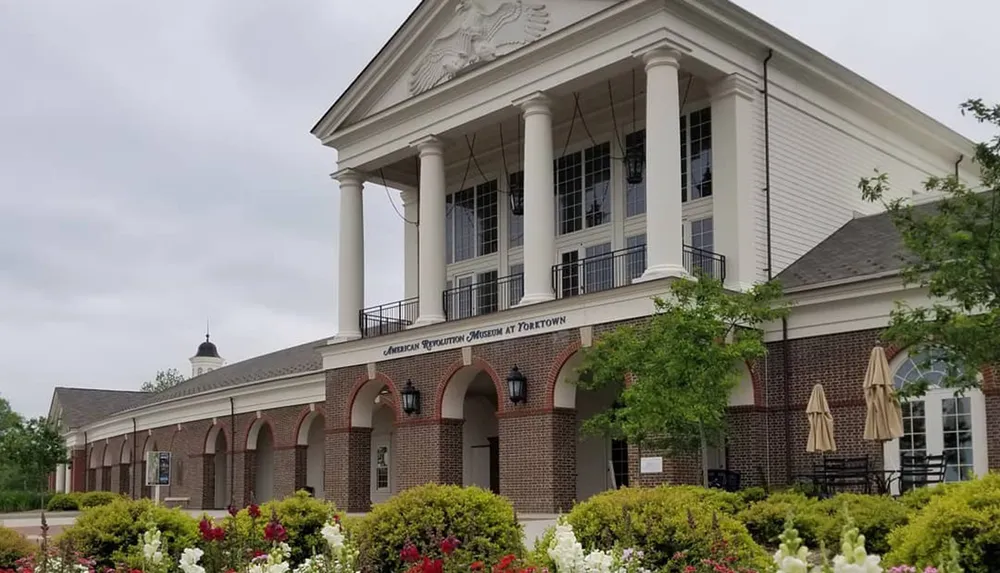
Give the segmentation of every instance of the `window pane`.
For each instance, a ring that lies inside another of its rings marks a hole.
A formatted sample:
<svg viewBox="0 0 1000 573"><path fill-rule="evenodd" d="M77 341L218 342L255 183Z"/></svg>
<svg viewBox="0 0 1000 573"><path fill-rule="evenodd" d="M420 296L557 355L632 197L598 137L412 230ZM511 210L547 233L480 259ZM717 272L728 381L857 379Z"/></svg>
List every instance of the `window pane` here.
<svg viewBox="0 0 1000 573"><path fill-rule="evenodd" d="M562 264L560 268L561 275L560 288L562 297L573 296L579 294L579 267L577 264L579 256L577 251L570 251L562 254L561 260Z"/></svg>
<svg viewBox="0 0 1000 573"><path fill-rule="evenodd" d="M510 210L510 203L508 199L509 224L508 226L509 244L510 248L523 246L523 234L524 230L523 223L523 215L515 215ZM515 173L510 174L509 178L510 183L508 190L516 186L523 190L523 170Z"/></svg>
<svg viewBox="0 0 1000 573"><path fill-rule="evenodd" d="M456 262L470 259L476 256L476 247L475 194L474 190L470 188L454 194L455 242L455 251L454 258Z"/></svg>
<svg viewBox="0 0 1000 573"><path fill-rule="evenodd" d="M458 306L457 318L467 318L472 316L472 291L471 287L473 283L473 277L463 277L458 280L458 287L463 287L457 292Z"/></svg>
<svg viewBox="0 0 1000 573"><path fill-rule="evenodd" d="M555 171L555 182L556 186L558 227L560 235L582 230L583 220L583 198L582 163L581 154L578 152L567 155L556 160Z"/></svg>
<svg viewBox="0 0 1000 573"><path fill-rule="evenodd" d="M967 479L973 469L972 430L960 428L971 428L971 399L967 397L954 397L942 399L942 415L943 451L948 463L945 481L961 481Z"/></svg>
<svg viewBox="0 0 1000 573"><path fill-rule="evenodd" d="M688 200L688 162L689 161L687 147L687 116L681 116L680 121L680 127L681 167L681 185L682 203Z"/></svg>
<svg viewBox="0 0 1000 573"><path fill-rule="evenodd" d="M901 388L904 384L920 381L925 381L932 387L939 387L941 382L948 373L948 364L938 357L937 353L930 350L909 356L905 362L899 366L894 375L893 381L896 388ZM952 401L948 401L949 407L954 408L956 404Z"/></svg>
<svg viewBox="0 0 1000 573"><path fill-rule="evenodd" d="M510 307L518 304L523 296L524 289L523 276L523 264L514 264L510 266L509 273L511 277L515 277L521 275L519 279L512 278L508 283L509 295L508 293Z"/></svg>
<svg viewBox="0 0 1000 573"><path fill-rule="evenodd" d="M690 162L691 198L694 199L712 196L712 152L711 129L711 107L690 114Z"/></svg>
<svg viewBox="0 0 1000 573"><path fill-rule="evenodd" d="M497 302L497 271L490 271L477 274L476 287L476 314L479 315L496 312L498 308Z"/></svg>
<svg viewBox="0 0 1000 573"><path fill-rule="evenodd" d="M646 234L642 234L626 237L626 247L629 251L626 255L626 276L629 281L633 280L641 276L646 268L646 250L643 248L646 244Z"/></svg>
<svg viewBox="0 0 1000 573"><path fill-rule="evenodd" d="M611 248L610 242L595 246L587 247L585 252L586 260L584 264L585 282L584 292L597 292L614 288Z"/></svg>
<svg viewBox="0 0 1000 573"><path fill-rule="evenodd" d="M588 149L584 151L585 163L584 167L585 179L586 222L588 228L599 226L610 222L610 143L605 143Z"/></svg>
<svg viewBox="0 0 1000 573"><path fill-rule="evenodd" d="M643 169L643 182L636 184L630 184L626 182L626 217L631 217L640 215L646 212L646 196L645 169ZM627 153L634 153L645 155L645 130L641 130L636 132L626 135L626 145Z"/></svg>
<svg viewBox="0 0 1000 573"><path fill-rule="evenodd" d="M476 186L476 206L478 239L477 250L478 256L488 255L496 252L498 247L498 212L497 208L498 194L497 181L493 180Z"/></svg>

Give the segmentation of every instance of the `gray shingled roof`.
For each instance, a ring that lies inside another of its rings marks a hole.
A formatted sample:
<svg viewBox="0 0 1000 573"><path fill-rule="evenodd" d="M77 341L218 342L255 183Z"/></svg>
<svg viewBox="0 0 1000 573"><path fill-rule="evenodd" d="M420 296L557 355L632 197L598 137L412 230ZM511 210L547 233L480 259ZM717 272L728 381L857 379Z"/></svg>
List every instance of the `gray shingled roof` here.
<svg viewBox="0 0 1000 573"><path fill-rule="evenodd" d="M151 395L146 404L152 404L204 392L275 377L320 370L322 366L322 359L317 350L328 338L319 340L281 350L234 363L190 379L167 390Z"/></svg>
<svg viewBox="0 0 1000 573"><path fill-rule="evenodd" d="M62 422L68 428L77 428L122 410L133 408L150 399L153 395L147 392L99 389L57 387L54 392L55 397L62 409Z"/></svg>
<svg viewBox="0 0 1000 573"><path fill-rule="evenodd" d="M900 235L893 224L888 213L880 213L851 220L789 266L776 277L785 289L802 287L901 270L908 259L913 256L904 246ZM936 210L936 202L915 207L915 212Z"/></svg>

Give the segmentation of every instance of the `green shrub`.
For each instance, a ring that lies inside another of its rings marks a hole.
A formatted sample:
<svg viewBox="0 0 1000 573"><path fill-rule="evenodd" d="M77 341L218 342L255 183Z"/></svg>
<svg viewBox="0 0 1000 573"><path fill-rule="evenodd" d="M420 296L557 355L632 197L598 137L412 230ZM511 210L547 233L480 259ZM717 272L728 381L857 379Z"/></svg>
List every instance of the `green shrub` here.
<svg viewBox="0 0 1000 573"><path fill-rule="evenodd" d="M666 566L676 552L685 552L690 560L695 561L712 556L712 548L721 540L728 545L727 553L736 559L731 565L761 569L769 567L769 557L751 537L744 526L726 511L732 508L731 498L703 488L662 486L655 488L625 488L599 494L576 506L567 516L567 521L573 528L578 541L588 550L599 549L608 550L616 546L644 551L647 565L655 570Z"/></svg>
<svg viewBox="0 0 1000 573"><path fill-rule="evenodd" d="M7 569L13 569L17 561L32 554L37 549L36 545L27 539L15 530L0 526L0 570Z"/></svg>
<svg viewBox="0 0 1000 573"><path fill-rule="evenodd" d="M400 552L407 543L412 543L425 556L441 556L439 544L442 539L453 536L461 543L448 560L466 568L476 560L494 564L505 555L512 553L520 555L523 551L522 530L511 505L507 500L481 488L428 484L407 490L382 503L377 504L356 529L356 539L360 553L360 570L399 571L408 568L400 559Z"/></svg>
<svg viewBox="0 0 1000 573"><path fill-rule="evenodd" d="M313 497L304 491L299 491L294 495L279 501L268 502L260 506L261 517L256 520L256 530L252 534L262 539L265 526L270 519L273 511L279 521L288 533L288 543L292 551L290 558L293 564L299 564L314 553L323 551L325 542L320 533L321 529L332 517L336 511L335 507L330 503ZM250 527L251 519L247 509L242 509L236 517L236 529L243 535L251 534Z"/></svg>
<svg viewBox="0 0 1000 573"><path fill-rule="evenodd" d="M839 546L843 530L849 517L861 534L865 536L867 551L881 555L889 551L888 537L891 531L907 522L910 513L903 504L887 496L883 496L842 493L818 503L818 510L826 516L821 522L817 532L819 540L823 542L827 548L835 548Z"/></svg>
<svg viewBox="0 0 1000 573"><path fill-rule="evenodd" d="M133 500L119 498L106 505L86 509L73 525L62 533L60 541L67 542L76 550L85 555L93 556L99 565L114 567L117 563L129 561L129 552L133 551L143 533L153 524L161 531L165 551L175 562L185 547L194 547L199 538L197 521L180 509L170 509L156 505L149 499Z"/></svg>
<svg viewBox="0 0 1000 573"><path fill-rule="evenodd" d="M57 493L50 498L46 506L46 511L76 511L80 509L80 502L81 494L77 493Z"/></svg>
<svg viewBox="0 0 1000 573"><path fill-rule="evenodd" d="M551 526L546 528L542 535L537 538L532 549L527 555L525 560L528 567L533 567L539 571L555 571L555 563L548 554L548 549L554 539L556 530L555 526Z"/></svg>
<svg viewBox="0 0 1000 573"><path fill-rule="evenodd" d="M35 510L42 508L42 494L37 492L10 490L5 491L0 491L0 512L17 512Z"/></svg>
<svg viewBox="0 0 1000 573"><path fill-rule="evenodd" d="M737 516L743 523L754 540L759 544L770 547L777 546L779 537L789 516L794 518L795 526L804 542L808 545L816 547L820 532L828 518L820 509L818 501L800 493L790 492L774 493L766 499L752 503Z"/></svg>
<svg viewBox="0 0 1000 573"><path fill-rule="evenodd" d="M79 505L80 509L96 507L110 504L114 501L122 498L122 496L111 492L103 491L93 491L84 493L79 498Z"/></svg>
<svg viewBox="0 0 1000 573"><path fill-rule="evenodd" d="M960 563L967 573L982 573L1000 571L1000 475L991 473L982 478L962 483L950 484L940 495L932 495L924 507L912 516L908 524L893 531L888 538L891 550L884 560L889 564L907 563L921 567L935 564L948 549L952 538L958 543L960 554Z"/></svg>
<svg viewBox="0 0 1000 573"><path fill-rule="evenodd" d="M767 491L763 487L756 486L743 489L736 493L742 499L744 506L748 506L753 503L767 499L768 495Z"/></svg>
<svg viewBox="0 0 1000 573"><path fill-rule="evenodd" d="M932 487L919 487L911 489L897 499L902 504L913 513L924 508L932 499L945 493L951 484L942 483Z"/></svg>

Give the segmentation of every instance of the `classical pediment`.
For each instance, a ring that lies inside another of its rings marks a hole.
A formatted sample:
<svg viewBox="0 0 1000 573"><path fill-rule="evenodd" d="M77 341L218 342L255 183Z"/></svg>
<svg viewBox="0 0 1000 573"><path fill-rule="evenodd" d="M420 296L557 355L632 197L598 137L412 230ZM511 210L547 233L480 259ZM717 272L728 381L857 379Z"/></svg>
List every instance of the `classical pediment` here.
<svg viewBox="0 0 1000 573"><path fill-rule="evenodd" d="M424 0L404 26L369 67L327 115L340 115L337 125L352 124L485 66L570 26L621 1L614 0Z"/></svg>

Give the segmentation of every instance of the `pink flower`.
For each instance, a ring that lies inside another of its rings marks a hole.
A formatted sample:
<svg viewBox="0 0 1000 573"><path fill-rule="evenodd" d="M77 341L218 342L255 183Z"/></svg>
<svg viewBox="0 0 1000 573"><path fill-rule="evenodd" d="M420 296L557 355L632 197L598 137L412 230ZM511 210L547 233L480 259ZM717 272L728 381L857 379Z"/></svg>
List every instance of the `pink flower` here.
<svg viewBox="0 0 1000 573"><path fill-rule="evenodd" d="M400 552L400 557L402 561L407 563L411 563L415 562L420 559L420 554L416 547L411 543L407 543L404 547Z"/></svg>
<svg viewBox="0 0 1000 573"><path fill-rule="evenodd" d="M255 519L260 517L261 513L258 505L252 503L248 507L248 513L250 517Z"/></svg>

